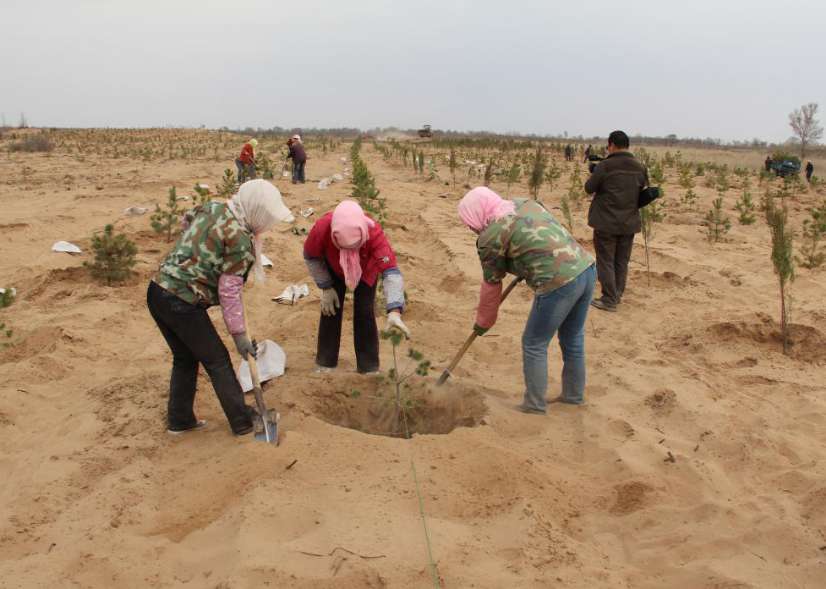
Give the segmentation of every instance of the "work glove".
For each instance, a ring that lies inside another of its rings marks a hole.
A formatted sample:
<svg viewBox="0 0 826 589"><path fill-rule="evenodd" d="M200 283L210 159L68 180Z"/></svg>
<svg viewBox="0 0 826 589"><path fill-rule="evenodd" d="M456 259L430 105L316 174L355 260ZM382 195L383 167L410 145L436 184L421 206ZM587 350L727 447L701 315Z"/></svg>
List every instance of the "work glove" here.
<svg viewBox="0 0 826 589"><path fill-rule="evenodd" d="M482 327L477 324L474 324L473 329L474 333L478 336L482 336L486 334L489 330L491 328L486 328Z"/></svg>
<svg viewBox="0 0 826 589"><path fill-rule="evenodd" d="M321 304L321 311L324 316L334 316L340 307L340 301L337 292L331 288L322 289Z"/></svg>
<svg viewBox="0 0 826 589"><path fill-rule="evenodd" d="M410 331L404 323L401 318L401 314L396 311L392 311L387 315L386 331L396 328L404 334L407 339L411 337Z"/></svg>
<svg viewBox="0 0 826 589"><path fill-rule="evenodd" d="M232 336L238 353L247 361L249 355L252 355L253 359L257 357L257 345L255 341L250 341L245 332L238 334L233 334Z"/></svg>

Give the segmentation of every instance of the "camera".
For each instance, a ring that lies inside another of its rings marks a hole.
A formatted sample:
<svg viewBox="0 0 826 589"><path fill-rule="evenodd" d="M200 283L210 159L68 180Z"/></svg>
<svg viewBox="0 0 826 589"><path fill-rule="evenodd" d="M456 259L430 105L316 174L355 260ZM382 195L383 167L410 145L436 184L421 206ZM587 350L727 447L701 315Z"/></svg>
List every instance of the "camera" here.
<svg viewBox="0 0 826 589"><path fill-rule="evenodd" d="M589 163L588 165L589 173L593 173L597 163L604 160L603 156L595 155L589 155L588 158Z"/></svg>

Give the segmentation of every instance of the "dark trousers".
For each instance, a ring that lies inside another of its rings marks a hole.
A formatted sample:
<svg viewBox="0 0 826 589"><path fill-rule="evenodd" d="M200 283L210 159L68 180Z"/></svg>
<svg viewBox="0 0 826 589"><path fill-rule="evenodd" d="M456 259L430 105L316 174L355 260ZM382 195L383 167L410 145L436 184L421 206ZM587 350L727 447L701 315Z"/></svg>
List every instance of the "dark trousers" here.
<svg viewBox="0 0 826 589"><path fill-rule="evenodd" d="M228 352L204 308L189 304L151 281L147 293L147 304L149 311L172 351L173 363L168 404L168 422L170 429L186 429L197 424L193 409L197 381L198 363L202 364L210 378L221 405L233 431L237 432L249 428L252 424L243 393L232 366Z"/></svg>
<svg viewBox="0 0 826 589"><path fill-rule="evenodd" d="M598 278L602 291L602 299L606 304L615 305L620 303L625 290L628 272L628 267L633 246L634 234L628 235L616 235L594 230L594 245L596 253Z"/></svg>
<svg viewBox="0 0 826 589"><path fill-rule="evenodd" d="M254 164L244 164L240 159L236 159L237 175L238 184L242 184L247 181L256 178L256 170Z"/></svg>
<svg viewBox="0 0 826 589"><path fill-rule="evenodd" d="M371 287L361 281L353 293L354 305L354 343L357 362L357 371L362 374L379 370L379 341L374 309L376 286ZM345 282L334 275L334 288L338 295L341 305L334 316L321 316L318 333L318 344L316 361L319 366L331 368L337 366L338 362L342 328L344 297L346 289Z"/></svg>
<svg viewBox="0 0 826 589"><path fill-rule="evenodd" d="M305 166L306 162L295 162L294 160L293 164L292 175L292 179L293 183L305 183Z"/></svg>

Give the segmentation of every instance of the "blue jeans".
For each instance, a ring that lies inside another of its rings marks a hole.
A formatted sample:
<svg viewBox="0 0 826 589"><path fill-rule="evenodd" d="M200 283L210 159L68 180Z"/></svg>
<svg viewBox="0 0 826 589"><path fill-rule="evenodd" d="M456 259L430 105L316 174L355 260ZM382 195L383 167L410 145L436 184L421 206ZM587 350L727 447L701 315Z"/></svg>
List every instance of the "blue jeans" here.
<svg viewBox="0 0 826 589"><path fill-rule="evenodd" d="M548 381L548 345L557 331L563 360L561 401L577 405L583 403L586 375L584 341L586 320L595 285L596 271L592 265L575 279L559 289L535 297L522 339L524 377L526 386L522 408L528 412L545 413Z"/></svg>
<svg viewBox="0 0 826 589"><path fill-rule="evenodd" d="M293 165L292 175L292 179L293 183L305 183L305 162L294 162Z"/></svg>

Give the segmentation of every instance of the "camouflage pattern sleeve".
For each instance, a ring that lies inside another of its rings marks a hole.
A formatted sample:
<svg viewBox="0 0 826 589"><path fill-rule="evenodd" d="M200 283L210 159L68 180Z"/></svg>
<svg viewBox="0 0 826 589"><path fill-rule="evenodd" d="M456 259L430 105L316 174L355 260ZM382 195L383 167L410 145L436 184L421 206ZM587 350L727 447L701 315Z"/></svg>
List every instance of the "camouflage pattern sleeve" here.
<svg viewBox="0 0 826 589"><path fill-rule="evenodd" d="M504 250L502 240L507 229L505 220L500 220L492 223L482 232L477 240L477 249L482 268L484 281L493 284L501 282L508 273L508 262L507 255Z"/></svg>

